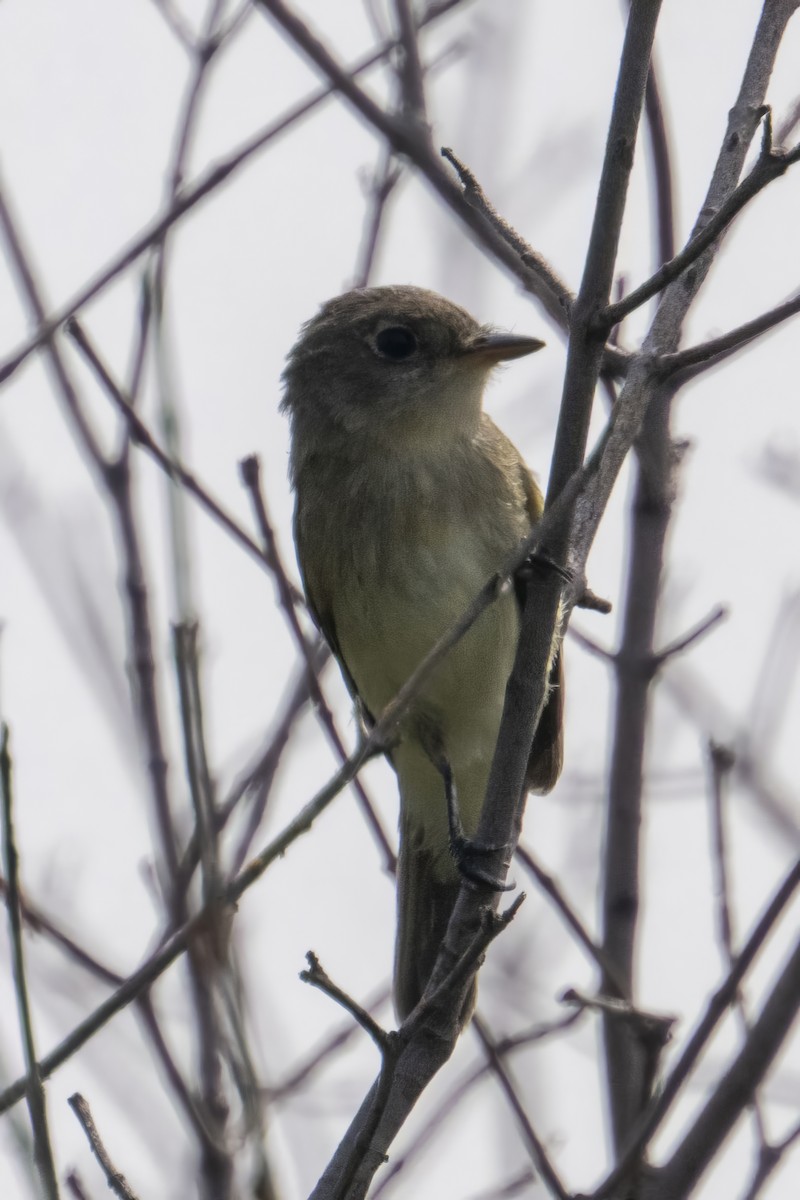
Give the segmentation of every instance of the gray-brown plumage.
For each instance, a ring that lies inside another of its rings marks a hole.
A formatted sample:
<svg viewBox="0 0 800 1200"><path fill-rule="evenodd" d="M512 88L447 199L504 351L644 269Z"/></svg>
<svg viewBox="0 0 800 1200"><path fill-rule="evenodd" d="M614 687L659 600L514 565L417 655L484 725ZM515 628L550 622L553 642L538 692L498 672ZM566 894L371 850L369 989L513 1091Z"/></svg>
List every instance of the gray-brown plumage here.
<svg viewBox="0 0 800 1200"><path fill-rule="evenodd" d="M493 365L540 348L534 339L492 333L459 307L426 289L398 286L352 291L329 302L305 327L287 362L284 404L292 423L291 478L296 492L295 539L308 602L364 714L378 715L440 636L447 631L542 515L542 494L514 446L482 411L483 388ZM399 1015L405 1018L423 994L445 933L461 879L450 852L443 780L433 757L444 755L453 772L466 835L474 834L482 804L519 631L518 602L510 592L490 607L444 659L405 715L391 759L398 776L401 800L395 999ZM529 788L546 792L555 784L562 762L562 674L558 656L551 667L551 692L531 751L527 779Z"/></svg>

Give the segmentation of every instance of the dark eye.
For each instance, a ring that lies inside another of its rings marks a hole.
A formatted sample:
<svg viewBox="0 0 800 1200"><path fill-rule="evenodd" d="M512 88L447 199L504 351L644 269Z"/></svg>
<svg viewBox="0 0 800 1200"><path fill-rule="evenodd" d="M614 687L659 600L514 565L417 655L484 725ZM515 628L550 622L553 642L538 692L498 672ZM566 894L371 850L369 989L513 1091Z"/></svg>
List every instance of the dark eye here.
<svg viewBox="0 0 800 1200"><path fill-rule="evenodd" d="M415 335L407 328L400 326L386 328L380 331L375 338L375 346L378 353L390 359L399 360L407 358L413 354L417 348L417 341Z"/></svg>

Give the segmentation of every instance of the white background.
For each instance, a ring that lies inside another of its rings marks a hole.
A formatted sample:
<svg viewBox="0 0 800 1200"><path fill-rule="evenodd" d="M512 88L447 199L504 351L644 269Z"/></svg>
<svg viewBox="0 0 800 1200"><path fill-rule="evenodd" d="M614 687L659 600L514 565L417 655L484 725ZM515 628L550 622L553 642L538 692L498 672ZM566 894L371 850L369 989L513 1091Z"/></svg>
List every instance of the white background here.
<svg viewBox="0 0 800 1200"><path fill-rule="evenodd" d="M756 716L765 702L762 669L781 603L799 590L798 497L774 485L760 467L765 447L800 455L795 324L788 324L685 391L676 407L676 435L690 440L671 539L660 642L679 636L721 602L731 607L730 620L666 673L685 690L682 701L662 686L649 756L639 977L641 1005L679 1016L678 1046L724 971L716 939L702 734L693 707L718 738L754 727L769 779L793 815L793 832L780 828L744 788L731 795L735 930L743 937L798 849L796 634L778 656L791 678L767 737ZM0 395L0 678L3 715L12 728L18 836L25 893L120 973L134 968L159 928L147 872L152 853L143 775L124 703L124 649L111 525L39 354L27 360ZM236 462L259 452L270 510L292 570L286 422L278 413L282 362L303 320L352 281L366 205L362 180L380 154L375 136L339 101L330 101L193 210L171 237L168 306L187 462L216 498L250 524ZM157 213L189 65L155 5L146 0L6 0L0 9L1 178L52 310L64 303ZM611 0L476 0L422 39L427 54L464 37L460 60L437 72L430 96L435 139L467 160L500 210L575 288L580 280L623 31L622 8ZM242 902L237 924L255 1045L267 1083L277 1080L342 1018L329 1001L297 981L310 947L341 986L362 999L389 978L393 933L393 892L349 794L344 796ZM487 407L545 480L564 368L564 340L512 281L486 259L423 184L407 173L391 206L372 282L409 282L438 289L485 321L548 339L546 351L503 372L492 385ZM213 768L223 791L267 733L294 669L294 654L270 581L197 508L190 508L196 608L200 615ZM186 1196L187 1142L131 1015L123 1014L55 1075L47 1093L59 1169L76 1165L96 1196L104 1189L65 1097L84 1091L115 1161L142 1197ZM760 10L755 0L666 0L656 42L676 177L678 244L686 239L702 199ZM530 805L525 836L594 929L610 695L607 668L574 646L568 654L567 769L553 796ZM798 167L757 199L736 224L685 330L685 345L721 332L786 298L798 285ZM315 75L257 11L214 66L190 163L192 178L316 86ZM571 1187L589 1189L606 1162L595 1027L588 1018L568 1040L516 1058L538 1130ZM481 985L504 1030L556 1015L565 986L594 987L594 974L542 897L531 893L512 931L492 951ZM485 1080L443 1143L397 1189L397 1195L473 1196L525 1163L508 1113ZM287 1196L306 1195L378 1065L362 1037L359 1050L274 1118L271 1141ZM28 945L39 1052L54 1046L105 994L39 938ZM138 455L140 512L148 544L164 706L175 742L175 695L169 667L169 622L173 616L162 478ZM622 479L590 562L590 586L616 603L612 618L578 613L576 625L611 648L621 619L628 479ZM311 717L304 719L257 845L276 834L335 766ZM90 303L80 317L119 379L124 377L136 326L139 264ZM618 265L632 287L653 267L646 157L639 146ZM346 62L372 46L374 32L358 0L297 6ZM796 1119L799 1064L797 1039L765 1088L773 1136ZM769 95L778 124L800 94L800 23L786 35ZM737 1041L733 1024L713 1048L659 1145L666 1149ZM0 360L25 340L30 325L9 272L0 273ZM0 976L0 1080L22 1071L13 994L6 967ZM698 1195L735 1197L743 1188L752 1149L745 1131ZM7 1117L0 1127L0 1179L6 1196L29 1196ZM190 1053L175 969L155 992L171 1037ZM68 351L93 422L109 436L116 423L93 378ZM394 830L396 802L392 774L376 764L365 775L388 829ZM477 1054L469 1033L424 1102L433 1106ZM753 1007L779 965L787 939L778 938L753 978ZM774 1177L768 1197L796 1194L797 1158ZM324 682L351 737L346 694L331 667ZM509 976L523 974L529 1007L502 1006ZM115 672L101 678L90 636L107 637ZM99 614L89 622L77 599L80 575ZM180 11L198 27L206 6L186 0ZM622 336L633 347L645 326L637 315ZM371 74L373 94L385 96L385 78ZM409 1133L425 1125L422 1105Z"/></svg>

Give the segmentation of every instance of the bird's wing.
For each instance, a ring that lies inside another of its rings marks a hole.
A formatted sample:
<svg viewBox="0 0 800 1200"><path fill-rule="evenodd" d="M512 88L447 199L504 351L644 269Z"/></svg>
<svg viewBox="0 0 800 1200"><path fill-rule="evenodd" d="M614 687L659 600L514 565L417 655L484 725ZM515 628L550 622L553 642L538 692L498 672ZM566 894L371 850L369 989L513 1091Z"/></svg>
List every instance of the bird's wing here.
<svg viewBox="0 0 800 1200"><path fill-rule="evenodd" d="M369 711L359 693L355 682L342 652L337 634L332 606L321 597L316 597L304 567L302 541L299 526L295 525L295 540L302 583L308 610L319 630L322 634L339 665L342 676L356 708L358 716L366 728L370 729L375 723L375 719Z"/></svg>

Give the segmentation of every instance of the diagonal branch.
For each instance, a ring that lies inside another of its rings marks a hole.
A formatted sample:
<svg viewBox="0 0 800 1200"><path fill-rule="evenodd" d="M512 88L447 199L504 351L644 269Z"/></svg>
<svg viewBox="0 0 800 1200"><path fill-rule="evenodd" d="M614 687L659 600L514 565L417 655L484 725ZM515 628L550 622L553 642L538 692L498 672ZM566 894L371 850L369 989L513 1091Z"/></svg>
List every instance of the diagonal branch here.
<svg viewBox="0 0 800 1200"><path fill-rule="evenodd" d="M336 86L330 83L314 91L210 168L194 185L183 190L174 205L165 212L157 214L119 254L103 267L69 300L49 315L43 315L34 334L14 353L0 364L0 385L12 376L33 352L52 341L57 329L163 238L164 234L191 209L218 189L256 154L335 94ZM387 58L398 42L391 39L347 68L352 77L356 78ZM429 6L419 22L420 28L434 22L465 0L439 0Z"/></svg>
<svg viewBox="0 0 800 1200"><path fill-rule="evenodd" d="M427 134L416 124L384 111L356 82L352 71L342 66L302 19L281 0L253 0L279 25L302 52L366 121L392 148L395 153L410 160L453 213L474 235L479 245L520 282L526 291L537 298L557 325L564 328L564 313L558 297L542 286L541 271L533 269L521 259L517 251L480 210L472 206L435 154Z"/></svg>
<svg viewBox="0 0 800 1200"><path fill-rule="evenodd" d="M676 384L683 384L702 372L718 364L756 338L768 332L784 321L800 313L800 292L786 301L756 318L739 326L725 334L694 347L660 356L657 369L660 375Z"/></svg>
<svg viewBox="0 0 800 1200"><path fill-rule="evenodd" d="M619 1183L625 1178L633 1163L637 1161L670 1110L675 1099L709 1041L714 1031L734 1000L740 984L800 886L800 860L797 860L777 889L738 955L732 969L710 998L705 1011L679 1057L647 1111L643 1113L631 1132L615 1166L593 1195L595 1200L608 1200L615 1195Z"/></svg>
<svg viewBox="0 0 800 1200"><path fill-rule="evenodd" d="M688 1196L711 1162L770 1066L794 1023L800 1007L800 942L797 942L739 1053L718 1082L706 1104L668 1160L658 1171L649 1200L669 1200L677 1196Z"/></svg>
<svg viewBox="0 0 800 1200"><path fill-rule="evenodd" d="M748 175L734 190L711 217L690 239L682 251L664 265L646 282L627 294L622 300L606 307L597 317L598 331L607 331L675 280L715 242L747 204L767 186L786 172L790 166L800 160L800 144L789 151L773 150L771 110L762 108L763 122L762 147L756 163Z"/></svg>

